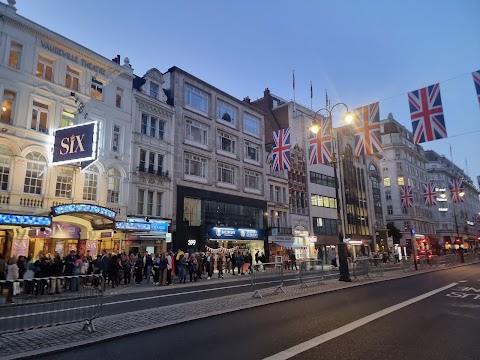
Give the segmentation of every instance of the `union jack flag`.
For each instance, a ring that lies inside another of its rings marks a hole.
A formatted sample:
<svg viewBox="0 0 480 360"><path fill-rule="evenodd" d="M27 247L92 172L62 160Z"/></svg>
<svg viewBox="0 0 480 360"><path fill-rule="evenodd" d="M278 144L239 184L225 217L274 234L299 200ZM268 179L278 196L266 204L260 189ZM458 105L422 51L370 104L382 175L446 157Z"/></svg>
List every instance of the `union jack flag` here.
<svg viewBox="0 0 480 360"><path fill-rule="evenodd" d="M446 138L447 134L441 99L439 84L436 84L408 93L411 117L413 127L414 139L415 144Z"/></svg>
<svg viewBox="0 0 480 360"><path fill-rule="evenodd" d="M319 164L329 164L332 160L332 148L331 127L331 123L330 118L322 117L320 124L320 129L317 134L310 132L309 147L309 157L310 165Z"/></svg>
<svg viewBox="0 0 480 360"><path fill-rule="evenodd" d="M480 105L480 70L472 73L476 90L478 101Z"/></svg>
<svg viewBox="0 0 480 360"><path fill-rule="evenodd" d="M464 197L460 194L464 193L463 183L463 179L452 179L454 180L449 180L450 185L450 189L452 198L452 202L454 203L465 202Z"/></svg>
<svg viewBox="0 0 480 360"><path fill-rule="evenodd" d="M474 224L474 226L479 225L480 223L480 218L479 214L476 213L472 215L472 220Z"/></svg>
<svg viewBox="0 0 480 360"><path fill-rule="evenodd" d="M437 204L436 199L436 191L435 193L436 184L432 182L428 182L425 184L423 184L424 189L424 193L425 205L428 206L432 206Z"/></svg>
<svg viewBox="0 0 480 360"><path fill-rule="evenodd" d="M273 137L274 145L272 150L273 156L273 171L284 170L290 170L291 166L290 159L290 127L285 129L281 129L273 132Z"/></svg>
<svg viewBox="0 0 480 360"><path fill-rule="evenodd" d="M380 130L379 103L377 102L372 104L361 107L354 110L355 126L355 150L356 156L365 155L370 155L376 152L381 152L382 148Z"/></svg>
<svg viewBox="0 0 480 360"><path fill-rule="evenodd" d="M405 208L413 207L413 188L410 186L402 186L400 187L401 193L402 207Z"/></svg>

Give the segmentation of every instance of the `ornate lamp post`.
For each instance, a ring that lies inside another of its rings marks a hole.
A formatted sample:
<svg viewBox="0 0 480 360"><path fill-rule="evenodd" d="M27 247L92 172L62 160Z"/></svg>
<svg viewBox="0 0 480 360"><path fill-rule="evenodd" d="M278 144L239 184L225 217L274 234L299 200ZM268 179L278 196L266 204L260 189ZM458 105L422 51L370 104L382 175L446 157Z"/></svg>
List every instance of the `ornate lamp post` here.
<svg viewBox="0 0 480 360"><path fill-rule="evenodd" d="M344 242L344 236L342 228L342 223L339 196L339 178L337 170L337 164L339 161L336 157L336 153L334 140L332 116L334 109L338 107L345 107L347 111L341 120L349 124L353 121L353 117L351 113L349 113L347 105L344 103L338 103L328 108L322 108L316 111L313 117L313 121L310 130L316 135L320 129L320 125L316 122L316 116L322 112L327 113L330 124L330 135L332 143L332 161L334 172L336 206L337 218L338 242L338 248L339 266L340 274L339 281L351 282L349 273L346 250L346 245Z"/></svg>

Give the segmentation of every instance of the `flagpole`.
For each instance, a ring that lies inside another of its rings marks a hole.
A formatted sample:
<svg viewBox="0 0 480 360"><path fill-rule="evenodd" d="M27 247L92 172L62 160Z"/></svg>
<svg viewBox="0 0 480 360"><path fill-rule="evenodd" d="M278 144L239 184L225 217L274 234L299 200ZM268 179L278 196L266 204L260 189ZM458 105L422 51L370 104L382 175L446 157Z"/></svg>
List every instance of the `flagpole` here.
<svg viewBox="0 0 480 360"><path fill-rule="evenodd" d="M293 112L294 112L293 116L295 117L296 110L296 106L295 91L295 77L294 70L292 70L292 76L293 92Z"/></svg>
<svg viewBox="0 0 480 360"><path fill-rule="evenodd" d="M311 103L311 110L313 113L313 91L312 80L310 83L311 86L310 87Z"/></svg>

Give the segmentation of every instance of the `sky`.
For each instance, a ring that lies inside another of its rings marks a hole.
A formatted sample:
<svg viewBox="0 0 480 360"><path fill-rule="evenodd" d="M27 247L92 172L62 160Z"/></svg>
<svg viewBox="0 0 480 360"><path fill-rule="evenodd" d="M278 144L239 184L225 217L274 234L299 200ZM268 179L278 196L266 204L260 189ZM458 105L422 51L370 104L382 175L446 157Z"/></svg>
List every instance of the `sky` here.
<svg viewBox="0 0 480 360"><path fill-rule="evenodd" d="M142 76L153 66L165 73L172 66L178 67L239 99L249 96L253 100L262 97L265 88L288 101L294 98L291 72L295 71L295 100L315 111L325 106L325 90L333 103L344 102L351 109L379 101L381 119L387 118L388 113L408 129L412 130L407 93L438 82L440 86L448 138L422 144L425 149L432 149L449 158L451 146L454 162L474 178L480 174L479 140L480 136L480 110L471 73L480 70L480 0L410 0L394 1L372 0L262 0L173 0L111 1L85 0L74 2L62 0L17 0L17 13L110 59L120 53L121 61L128 56L137 76ZM313 99L310 93L310 82L313 89Z"/></svg>

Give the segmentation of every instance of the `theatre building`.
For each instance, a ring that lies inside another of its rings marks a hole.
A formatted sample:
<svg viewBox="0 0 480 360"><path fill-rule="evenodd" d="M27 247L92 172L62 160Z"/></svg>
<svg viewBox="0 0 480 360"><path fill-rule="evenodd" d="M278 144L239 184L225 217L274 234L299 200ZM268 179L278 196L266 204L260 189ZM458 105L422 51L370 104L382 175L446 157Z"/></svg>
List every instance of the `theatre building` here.
<svg viewBox="0 0 480 360"><path fill-rule="evenodd" d="M127 58L120 66L120 58L108 59L56 33L17 14L15 6L0 3L1 24L0 93L2 105L0 123L0 253L5 256L22 255L37 257L39 253L64 255L70 250L95 254L103 248L109 251L120 251L126 234L131 231L150 230L150 225L143 223L133 224L126 222L126 209L130 168L131 115L133 71Z"/></svg>
<svg viewBox="0 0 480 360"><path fill-rule="evenodd" d="M189 252L213 249L219 251L262 252L267 248L265 229L266 209L264 182L265 177L264 130L263 113L251 105L248 99L242 101L174 66L163 75L164 88L168 98L168 103L175 108L174 143L175 147L174 160L174 187L176 191L172 229L174 249L180 248Z"/></svg>

